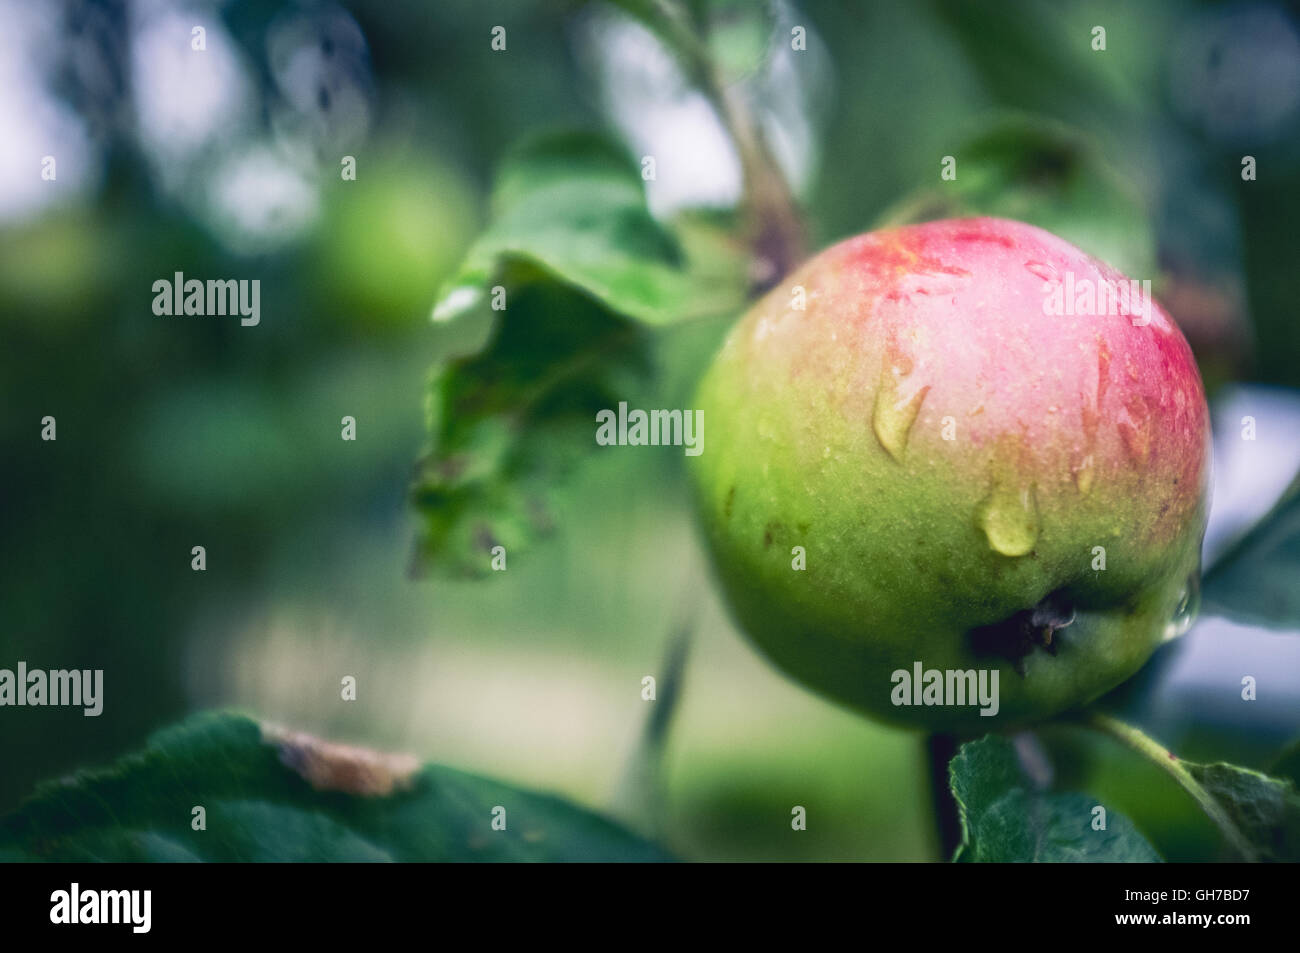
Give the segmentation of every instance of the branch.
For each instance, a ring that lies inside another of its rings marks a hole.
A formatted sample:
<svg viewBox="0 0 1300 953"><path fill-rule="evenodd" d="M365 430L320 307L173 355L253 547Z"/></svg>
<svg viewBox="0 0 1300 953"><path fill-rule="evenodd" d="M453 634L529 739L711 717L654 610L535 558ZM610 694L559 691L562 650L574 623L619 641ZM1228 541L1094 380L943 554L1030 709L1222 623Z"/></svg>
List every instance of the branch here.
<svg viewBox="0 0 1300 953"><path fill-rule="evenodd" d="M1109 715L1093 712L1084 716L1084 724L1116 740L1161 768L1184 788L1219 829L1230 845L1246 860L1256 859L1254 848L1218 802L1192 775L1178 757L1139 729Z"/></svg>
<svg viewBox="0 0 1300 953"><path fill-rule="evenodd" d="M715 64L707 43L702 39L703 29L692 21L684 7L675 0L652 0L655 30L677 56L687 76L708 99L735 146L741 166L749 243L756 260L755 284L762 290L772 286L802 261L807 251L805 228L793 194L773 156L761 126L741 88L728 85Z"/></svg>

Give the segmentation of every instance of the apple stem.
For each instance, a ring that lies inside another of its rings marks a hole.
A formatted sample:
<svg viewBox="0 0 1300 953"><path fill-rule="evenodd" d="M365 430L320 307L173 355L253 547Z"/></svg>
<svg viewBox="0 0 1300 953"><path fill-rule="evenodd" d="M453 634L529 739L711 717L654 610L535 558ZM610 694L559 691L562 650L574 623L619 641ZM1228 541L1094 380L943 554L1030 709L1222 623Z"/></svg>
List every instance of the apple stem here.
<svg viewBox="0 0 1300 953"><path fill-rule="evenodd" d="M668 736L682 697L685 672L702 608L703 594L696 582L701 576L697 573L685 585L678 618L667 638L658 672L656 703L650 707L637 745L628 761L614 798L618 812L649 836L660 840L665 835L664 822L665 779L664 760Z"/></svg>
<svg viewBox="0 0 1300 953"><path fill-rule="evenodd" d="M756 265L755 284L758 290L769 289L803 260L807 252L807 235L792 189L777 164L760 123L743 91L726 83L703 36L706 25L697 22L685 6L675 0L652 0L651 9L656 15L654 25L676 55L689 78L710 103L736 149L741 167L745 210L750 234L749 241Z"/></svg>
<svg viewBox="0 0 1300 953"><path fill-rule="evenodd" d="M745 206L749 221L751 247L759 264L759 273L755 276L761 288L771 287L797 266L806 255L806 238L803 224L793 193L773 157L761 127L745 99L737 89L724 87L715 70L711 70L708 95L728 131L739 153L745 194Z"/></svg>
<svg viewBox="0 0 1300 953"><path fill-rule="evenodd" d="M1201 809L1218 828L1232 848L1247 860L1255 860L1256 851L1221 805L1194 777L1180 758L1138 728L1112 716L1092 711L1085 716L1084 724L1112 738L1159 767L1174 779L1196 802Z"/></svg>

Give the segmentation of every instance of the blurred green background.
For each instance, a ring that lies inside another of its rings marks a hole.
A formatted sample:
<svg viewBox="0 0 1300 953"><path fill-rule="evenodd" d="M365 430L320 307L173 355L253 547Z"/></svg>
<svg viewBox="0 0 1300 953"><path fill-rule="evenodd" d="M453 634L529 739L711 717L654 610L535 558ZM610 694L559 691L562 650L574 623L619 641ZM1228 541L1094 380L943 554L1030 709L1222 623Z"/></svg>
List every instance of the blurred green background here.
<svg viewBox="0 0 1300 953"><path fill-rule="evenodd" d="M424 440L422 402L436 344L427 318L437 290L486 218L485 199L499 156L526 132L555 125L616 128L634 153L660 157L648 198L657 214L736 202L736 162L708 112L645 32L611 8L582 3L384 0L328 3L0 0L0 117L6 135L0 167L1 442L0 666L104 668L106 710L8 709L0 712L0 810L8 810L40 779L111 758L190 710L230 705L316 733L392 748L560 793L658 832L682 856L703 859L936 860L923 738L874 726L791 685L742 641L711 592L673 463L609 454L574 477L556 539L482 582L408 578L417 525L406 494ZM1243 381L1289 393L1300 384L1297 264L1300 259L1300 43L1295 8L1279 4L1000 2L722 4L722 23L777 153L804 204L815 247L925 207L1036 218L1146 278L1189 336L1214 394ZM1170 859L1212 852L1210 828L1166 781L1069 732L1053 742L1067 781L1114 800ZM639 787L638 748L647 716L640 678L658 672L683 611L698 619L655 797ZM236 319L155 317L151 283L179 271L188 277L261 279L261 325L244 329ZM1285 718L1244 726L1167 704L1160 726L1191 755L1259 764L1288 737ZM723 326L684 330L667 343L704 360ZM935 195L942 156L957 155L961 189ZM791 55L790 25L807 27L808 50ZM340 702L339 679L357 676L357 702ZM790 832L792 805L808 808L808 831ZM342 416L357 418L357 442L339 440ZM57 442L39 440L43 416L57 417ZM207 571L190 571L192 546L207 547ZM490 49L492 26L507 26L507 51ZM44 155L57 157L56 181L39 177ZM1257 158L1258 180L1240 178L1245 154ZM342 156L356 157L356 181L340 178ZM1090 48L1095 24L1107 29L1106 51ZM193 26L204 26L207 50L190 49Z"/></svg>

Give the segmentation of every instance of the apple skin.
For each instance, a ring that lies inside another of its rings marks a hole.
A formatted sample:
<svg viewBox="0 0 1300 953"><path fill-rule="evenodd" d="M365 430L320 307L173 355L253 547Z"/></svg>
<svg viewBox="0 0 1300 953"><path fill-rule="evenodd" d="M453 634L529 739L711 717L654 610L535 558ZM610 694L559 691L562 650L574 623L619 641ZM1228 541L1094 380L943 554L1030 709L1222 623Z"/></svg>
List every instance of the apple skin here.
<svg viewBox="0 0 1300 953"><path fill-rule="evenodd" d="M1122 281L1121 274L1045 230L1010 220L978 218L934 222L863 234L823 251L761 299L733 328L701 382L696 402L710 428L704 453L689 459L704 534L728 602L742 629L775 664L817 692L886 722L956 732L998 729L1045 718L1091 701L1136 672L1162 641L1179 632L1195 610L1210 468L1209 415L1197 366L1181 332L1153 300L1144 327L1130 314L1045 314L1050 280ZM895 705L893 672L923 669L998 671L999 713L981 717L978 705ZM807 569L795 570L794 547L804 547Z"/></svg>

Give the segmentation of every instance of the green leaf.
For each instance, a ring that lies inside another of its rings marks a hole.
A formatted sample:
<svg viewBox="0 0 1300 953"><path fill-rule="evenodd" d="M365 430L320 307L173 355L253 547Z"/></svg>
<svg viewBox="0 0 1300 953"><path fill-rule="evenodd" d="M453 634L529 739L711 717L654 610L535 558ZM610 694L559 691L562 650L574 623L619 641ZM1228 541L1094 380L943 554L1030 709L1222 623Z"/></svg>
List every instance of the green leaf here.
<svg viewBox="0 0 1300 953"><path fill-rule="evenodd" d="M781 38L777 35L778 12L774 3L749 0L680 0L612 0L612 4L650 30L677 62L684 75L698 85L707 85L710 80L706 74L712 71L723 86L739 82L762 68L772 58L775 43Z"/></svg>
<svg viewBox="0 0 1300 953"><path fill-rule="evenodd" d="M653 337L686 320L731 313L744 303L747 264L743 250L703 219L681 222L672 233L649 215L638 168L617 146L592 134L562 133L531 140L503 166L493 198L493 219L433 311L445 340L455 340L435 367L426 410L432 447L418 465L412 497L425 522L415 567L462 575L489 573L496 546L514 557L554 527L556 488L564 474L595 452L596 414L653 387ZM504 289L504 309L492 310L493 287Z"/></svg>
<svg viewBox="0 0 1300 953"><path fill-rule="evenodd" d="M44 784L20 809L0 821L0 861L663 861L671 857L606 820L554 797L528 792L449 768L415 763L413 759L323 742L309 736L272 728L236 714L200 714L153 736L143 751L126 757L110 768L84 771L62 781ZM505 807L506 830L492 829L493 809ZM206 810L206 830L191 828L195 806Z"/></svg>
<svg viewBox="0 0 1300 953"><path fill-rule="evenodd" d="M1022 769L1010 740L992 734L978 741L963 744L949 766L951 787L959 809L964 838L953 860L963 862L1156 862L1161 858L1125 816L1107 809L1105 830L1092 829L1096 800L1083 794L1039 791Z"/></svg>
<svg viewBox="0 0 1300 953"><path fill-rule="evenodd" d="M1203 764L1183 762L1189 772L1226 811L1229 817L1257 851L1257 860L1294 862L1300 859L1300 795L1291 780L1272 777L1252 770L1225 763Z"/></svg>
<svg viewBox="0 0 1300 953"><path fill-rule="evenodd" d="M1202 581L1202 611L1236 618L1254 624L1290 629L1300 628L1300 526L1300 477L1291 485L1270 513L1217 560Z"/></svg>
<svg viewBox="0 0 1300 953"><path fill-rule="evenodd" d="M1288 780L1300 788L1300 738L1286 746L1270 766L1269 772L1272 776Z"/></svg>
<svg viewBox="0 0 1300 953"><path fill-rule="evenodd" d="M979 133L953 147L957 177L936 183L937 169L924 184L885 213L876 226L904 224L955 217L992 216L1024 221L1054 233L1137 279L1156 277L1155 237L1143 196L1136 186L1105 162L1096 143L1080 131L1040 117L1007 115L984 120Z"/></svg>
<svg viewBox="0 0 1300 953"><path fill-rule="evenodd" d="M773 56L775 44L789 38L788 33L782 35L777 32L777 12L775 4L750 0L710 0L705 9L707 39L710 58L725 84L735 83L760 70Z"/></svg>
<svg viewBox="0 0 1300 953"><path fill-rule="evenodd" d="M1093 126L1123 126L1155 112L1160 72L1149 65L1149 51L1140 43L1123 41L1125 37L1153 36L1168 26L1169 11L1157 4L1116 5L1104 20L1111 43L1104 53L1092 50L1093 15L1085 5L1064 7L1049 0L1024 0L1015 4L980 5L958 0L932 0L928 5L948 28L953 41L978 72L981 83L996 100L1047 114L1062 114Z"/></svg>
<svg viewBox="0 0 1300 953"><path fill-rule="evenodd" d="M470 576L490 571L492 552L498 545L514 557L553 528L556 490L565 474L595 450L596 413L614 407L643 384L650 371L645 331L559 284L529 279L516 269L512 304L502 315L488 346L479 354L450 363L436 370L427 409L434 450L419 463L412 497L425 522L416 568Z"/></svg>
<svg viewBox="0 0 1300 953"><path fill-rule="evenodd" d="M693 262L676 236L652 217L646 205L639 166L616 143L590 132L561 132L537 137L522 145L503 165L492 197L492 222L472 247L458 273L442 288L434 312L435 323L447 323L473 316L490 319L490 286L511 261L531 265L545 277L581 291L614 313L648 325L664 325L734 309L744 302L744 265L739 253L727 262Z"/></svg>

